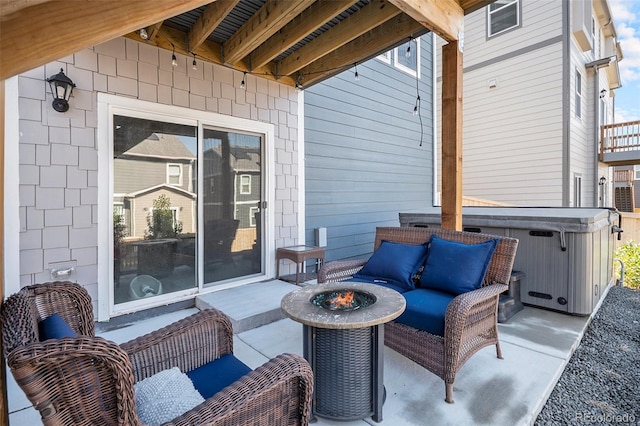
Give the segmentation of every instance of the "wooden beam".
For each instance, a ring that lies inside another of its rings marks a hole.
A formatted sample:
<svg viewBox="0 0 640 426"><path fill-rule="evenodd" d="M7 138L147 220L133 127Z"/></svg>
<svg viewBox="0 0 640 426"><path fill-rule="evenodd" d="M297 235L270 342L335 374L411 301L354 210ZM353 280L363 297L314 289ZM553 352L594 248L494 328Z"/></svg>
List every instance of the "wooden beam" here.
<svg viewBox="0 0 640 426"><path fill-rule="evenodd" d="M292 75L297 71L337 49L378 26L401 14L401 11L385 0L375 0L370 3L335 26L285 58L278 64L277 71L279 75ZM351 63L355 63L358 59L352 58Z"/></svg>
<svg viewBox="0 0 640 426"><path fill-rule="evenodd" d="M87 0L69 1L55 0L20 9L6 16L3 11L0 29L0 80L10 77L98 44L207 4L212 0L155 0L151 2L142 2L126 0L94 1Z"/></svg>
<svg viewBox="0 0 640 426"><path fill-rule="evenodd" d="M482 8L490 4L495 2L497 0L459 0L459 3L463 10L465 15L466 15Z"/></svg>
<svg viewBox="0 0 640 426"><path fill-rule="evenodd" d="M332 1L320 1L315 3L290 23L251 53L251 62L252 66L259 67L266 64L293 46L299 41L319 28L345 10L355 4L359 0L334 0Z"/></svg>
<svg viewBox="0 0 640 426"><path fill-rule="evenodd" d="M371 30L347 44L335 50L300 70L300 82L305 88L341 72L355 63L374 57L398 44L398 40L408 40L411 35L419 35L427 31L421 24L404 14L400 14L387 22Z"/></svg>
<svg viewBox="0 0 640 426"><path fill-rule="evenodd" d="M294 87L296 81L290 77L276 78L273 64L268 64L263 67L250 70L246 63L241 61L232 66L223 63L221 55L222 46L220 44L207 40L193 51L200 59L205 60L209 62L228 67L241 72L247 72L266 79L279 82ZM137 31L125 35L125 37L135 40L139 42L144 42L172 52L175 47L175 52L189 56L192 54L188 49L184 42L186 36L186 32L177 29L166 27L161 27L160 32L161 36L154 40L145 41L140 38Z"/></svg>
<svg viewBox="0 0 640 426"><path fill-rule="evenodd" d="M209 4L202 14L195 23L191 29L188 36L189 46L189 50L193 51L204 42L213 31L233 9L238 4L240 0L218 0L213 3Z"/></svg>
<svg viewBox="0 0 640 426"><path fill-rule="evenodd" d="M0 0L0 22L5 20L5 17L10 15L22 9L51 1L52 0Z"/></svg>
<svg viewBox="0 0 640 426"><path fill-rule="evenodd" d="M442 189L442 207L441 217L443 229L462 230L462 112L463 58L458 42L453 41L443 46L442 51Z"/></svg>
<svg viewBox="0 0 640 426"><path fill-rule="evenodd" d="M431 31L435 33L448 42L457 40L463 32L464 26L464 11L457 0L389 0L394 5L420 23Z"/></svg>
<svg viewBox="0 0 640 426"><path fill-rule="evenodd" d="M152 41L155 40L156 37L159 33L159 31L162 26L164 22L165 21L160 21L148 27L148 39Z"/></svg>
<svg viewBox="0 0 640 426"><path fill-rule="evenodd" d="M3 261L0 264L0 309L4 300L4 290L5 286L4 277L4 202L4 166L5 162L4 155L4 147L5 143L4 138L5 131L4 130L5 125L4 121L5 113L5 84L4 80L0 80L0 196L0 257ZM0 425L9 425L8 410L7 384L6 375L6 366L5 357L1 355L0 370ZM4 354L4 349L2 345L2 339L0 339L0 354ZM17 161L17 159L12 160Z"/></svg>
<svg viewBox="0 0 640 426"><path fill-rule="evenodd" d="M244 58L266 40L273 35L313 3L316 0L267 0L267 2L228 39L224 44L223 49L223 55L225 63L230 64L234 64Z"/></svg>

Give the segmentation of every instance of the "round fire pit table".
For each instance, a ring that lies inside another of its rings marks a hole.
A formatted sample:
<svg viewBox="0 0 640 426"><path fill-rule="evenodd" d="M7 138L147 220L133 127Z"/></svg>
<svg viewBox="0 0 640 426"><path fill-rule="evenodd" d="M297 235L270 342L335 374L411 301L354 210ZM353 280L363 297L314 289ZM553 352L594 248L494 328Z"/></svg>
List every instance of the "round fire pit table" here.
<svg viewBox="0 0 640 426"><path fill-rule="evenodd" d="M382 408L384 395L383 374L384 324L398 317L405 310L405 299L399 292L377 285L353 282L339 282L301 288L286 295L281 302L281 309L288 317L303 324L303 351L314 372L314 396L312 406L312 415L339 421L363 419L370 416L377 422L382 421ZM353 299L353 304L340 304L346 300Z"/></svg>

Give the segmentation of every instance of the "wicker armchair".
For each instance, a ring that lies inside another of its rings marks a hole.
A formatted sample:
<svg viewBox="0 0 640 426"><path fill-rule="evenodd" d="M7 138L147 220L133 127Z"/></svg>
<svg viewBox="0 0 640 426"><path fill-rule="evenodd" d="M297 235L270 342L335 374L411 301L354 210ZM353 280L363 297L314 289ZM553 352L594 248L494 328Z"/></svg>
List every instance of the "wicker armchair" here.
<svg viewBox="0 0 640 426"><path fill-rule="evenodd" d="M212 309L202 311L163 328L120 345L94 335L94 325L91 300L85 289L71 282L56 282L25 287L7 299L2 308L2 335L7 362L17 382L40 414L45 425L141 425L135 407L134 383L171 367L179 367L181 371L189 371L233 351L233 337L231 323L223 313ZM313 387L313 374L307 362L298 355L282 354L254 370L194 408L166 424L175 425L308 425ZM57 312L79 336L39 341L38 320Z"/></svg>
<svg viewBox="0 0 640 426"><path fill-rule="evenodd" d="M445 318L444 336L437 336L395 321L385 324L385 344L396 351L427 369L445 381L446 402L453 403L453 385L457 373L468 359L480 349L495 344L498 358L502 358L497 327L497 312L500 293L507 291L518 242L517 239L484 234L428 228L408 227L379 227L376 231L374 250L378 248L383 240L411 244L421 244L429 241L432 233L444 239L473 244L496 238L498 242L481 288L455 297L448 305ZM326 262L318 273L318 283L342 281L349 279L364 266L367 260L357 261Z"/></svg>

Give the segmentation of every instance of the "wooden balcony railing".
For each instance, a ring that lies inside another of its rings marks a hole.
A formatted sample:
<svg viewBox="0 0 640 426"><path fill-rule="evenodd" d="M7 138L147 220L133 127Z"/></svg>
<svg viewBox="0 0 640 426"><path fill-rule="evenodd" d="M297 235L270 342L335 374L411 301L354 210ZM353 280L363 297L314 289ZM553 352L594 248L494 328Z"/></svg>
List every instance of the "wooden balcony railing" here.
<svg viewBox="0 0 640 426"><path fill-rule="evenodd" d="M600 143L600 160L604 162L611 162L607 160L607 154L618 154L615 161L613 162L623 161L617 158L628 158L629 160L640 157L640 121L634 121L622 123L610 124L601 126ZM624 155L624 153L629 153L629 155Z"/></svg>
<svg viewBox="0 0 640 426"><path fill-rule="evenodd" d="M620 170L614 170L614 183L619 184L627 184L625 185L630 186L633 184L635 172L631 169L624 169Z"/></svg>

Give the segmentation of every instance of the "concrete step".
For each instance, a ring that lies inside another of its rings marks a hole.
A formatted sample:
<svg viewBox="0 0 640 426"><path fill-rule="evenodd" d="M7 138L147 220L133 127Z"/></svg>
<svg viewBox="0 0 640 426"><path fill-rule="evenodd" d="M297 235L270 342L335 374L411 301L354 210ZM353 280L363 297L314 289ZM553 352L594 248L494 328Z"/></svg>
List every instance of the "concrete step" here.
<svg viewBox="0 0 640 426"><path fill-rule="evenodd" d="M236 334L286 318L280 308L280 302L283 296L299 287L293 284L277 280L269 281L261 282L218 291L198 296L195 302L197 309L215 308L225 313L231 320L233 329Z"/></svg>

